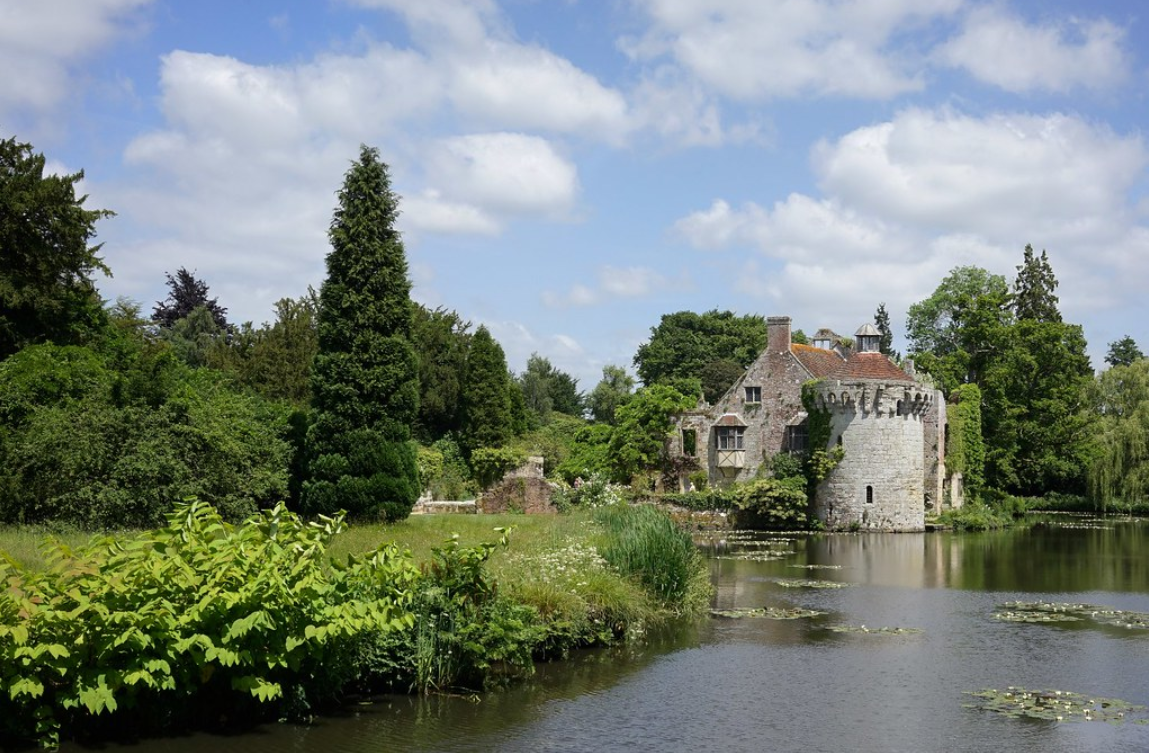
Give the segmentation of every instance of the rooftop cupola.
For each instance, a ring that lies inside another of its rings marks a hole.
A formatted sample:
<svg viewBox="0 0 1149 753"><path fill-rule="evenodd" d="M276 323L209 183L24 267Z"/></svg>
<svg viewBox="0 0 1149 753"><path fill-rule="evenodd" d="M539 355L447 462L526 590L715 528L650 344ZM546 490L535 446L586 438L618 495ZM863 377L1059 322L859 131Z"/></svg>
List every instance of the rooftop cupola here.
<svg viewBox="0 0 1149 753"><path fill-rule="evenodd" d="M881 333L873 324L867 323L860 327L855 334L855 346L858 353L875 353L880 352L880 347Z"/></svg>

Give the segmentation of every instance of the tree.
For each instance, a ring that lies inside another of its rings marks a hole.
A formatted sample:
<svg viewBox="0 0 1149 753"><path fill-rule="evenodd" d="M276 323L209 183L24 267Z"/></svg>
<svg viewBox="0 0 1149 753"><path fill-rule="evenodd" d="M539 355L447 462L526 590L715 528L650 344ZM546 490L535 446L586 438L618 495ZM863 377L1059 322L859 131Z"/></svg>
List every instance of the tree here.
<svg viewBox="0 0 1149 753"><path fill-rule="evenodd" d="M590 394L587 401L593 420L599 423L613 424L616 410L630 399L633 393L635 381L622 366L608 365L603 367L603 375L602 379Z"/></svg>
<svg viewBox="0 0 1149 753"><path fill-rule="evenodd" d="M638 473L661 468L665 457L666 440L673 426L672 415L694 407L694 399L666 385L657 384L639 390L632 399L616 411L616 424L612 429L608 446L613 480L622 483L629 483Z"/></svg>
<svg viewBox="0 0 1149 753"><path fill-rule="evenodd" d="M419 363L420 405L414 431L420 441L431 443L461 428L461 390L465 374L466 358L471 336L469 332L471 323L465 320L456 312L441 308L431 309L415 304L412 337Z"/></svg>
<svg viewBox="0 0 1149 753"><path fill-rule="evenodd" d="M1116 364L1098 376L1090 392L1092 410L1097 419L1097 452L1089 470L1089 493L1096 507L1104 509L1114 502L1127 507L1144 500L1149 489L1149 360L1142 358L1128 364Z"/></svg>
<svg viewBox="0 0 1149 753"><path fill-rule="evenodd" d="M220 306L216 298L208 298L208 285L203 281L196 278L194 274L182 267L173 275L165 273L169 294L165 300L157 302L153 310L153 319L161 328L170 329L180 320L186 318L195 310L202 307L208 311L216 326L221 331L226 332L230 328L226 318L227 309Z"/></svg>
<svg viewBox="0 0 1149 753"><path fill-rule="evenodd" d="M344 508L353 516L365 518L381 516L390 521L406 518L420 493L416 452L410 440L410 427L417 414L419 391L417 360L410 339L412 313L407 265L402 239L394 226L398 215L398 198L391 190L388 169L374 148L361 146L359 159L347 171L329 232L331 250L326 259L327 277L321 288L318 324L318 348L312 375L314 421L308 433L309 479L303 484L301 504L305 512L330 514Z"/></svg>
<svg viewBox="0 0 1149 753"><path fill-rule="evenodd" d="M467 356L465 376L461 391L463 417L460 443L468 458L474 450L482 447L493 448L501 447L513 437L513 420L510 391L511 383L503 350L484 325L480 326L472 338Z"/></svg>
<svg viewBox="0 0 1149 753"><path fill-rule="evenodd" d="M880 334L879 347L880 352L885 355L892 358L897 359L899 355L892 347L893 334L888 313L883 302L879 304L874 317L874 323Z"/></svg>
<svg viewBox="0 0 1149 753"><path fill-rule="evenodd" d="M101 244L89 246L98 220L115 215L110 211L84 209L85 195L77 198L74 187L84 176L83 171L63 176L44 174L45 156L33 153L31 144L19 143L14 138L0 141L0 359L8 356L27 344L50 341L60 344L77 344L90 341L105 326L103 307L92 280L94 272L111 273L98 254Z"/></svg>
<svg viewBox="0 0 1149 753"><path fill-rule="evenodd" d="M1057 307L1058 299L1054 292L1058 284L1048 260L1046 252L1043 250L1040 257L1035 257L1032 246L1027 244L1023 253L1023 264L1017 267L1018 273L1014 286L1013 302L1016 315L1019 320L1058 322L1062 321L1060 312Z"/></svg>
<svg viewBox="0 0 1149 753"><path fill-rule="evenodd" d="M1108 353L1104 360L1111 366L1128 366L1144 358L1145 356L1131 336L1125 335L1124 337L1109 344Z"/></svg>
<svg viewBox="0 0 1149 753"><path fill-rule="evenodd" d="M552 410L568 415L582 416L585 399L577 390L577 379L554 367L547 358L533 352L528 361L526 370L518 379L527 408L535 417L534 425L546 424L550 419L550 414Z"/></svg>
<svg viewBox="0 0 1149 753"><path fill-rule="evenodd" d="M652 328L650 340L639 348L633 360L639 377L646 386L658 383L670 383L677 379L696 379L707 365L723 359L730 360L745 368L765 349L767 335L765 319L758 315L737 316L731 312L713 310L702 314L685 311L664 315L657 327Z"/></svg>
<svg viewBox="0 0 1149 753"><path fill-rule="evenodd" d="M703 398L710 403L716 403L745 371L745 367L730 359L720 359L706 365L701 371L699 376L701 383Z"/></svg>
<svg viewBox="0 0 1149 753"><path fill-rule="evenodd" d="M975 312L987 313L992 311L999 324L1008 324L1013 320L1009 310L1010 297L1008 284L1004 276L992 274L978 266L955 267L942 281L930 297L910 306L907 312L906 332L911 354L930 352L939 359L963 349L969 352L976 347L966 330L972 318L982 319L982 316L974 316Z"/></svg>

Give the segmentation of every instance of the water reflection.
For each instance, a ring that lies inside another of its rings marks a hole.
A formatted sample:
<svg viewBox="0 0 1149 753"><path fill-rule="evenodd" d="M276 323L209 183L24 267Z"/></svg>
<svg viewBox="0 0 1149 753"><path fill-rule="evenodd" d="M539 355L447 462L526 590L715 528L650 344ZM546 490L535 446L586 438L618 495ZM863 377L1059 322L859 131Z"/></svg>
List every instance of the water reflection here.
<svg viewBox="0 0 1149 753"><path fill-rule="evenodd" d="M800 607L826 613L798 620L708 619L684 625L639 647L586 653L571 661L542 666L532 681L473 703L461 698L388 698L310 727L270 726L242 738L201 736L141 744L135 750L259 753L264 750L588 751L611 750L692 751L1128 751L1149 751L1149 726L1018 721L963 707L964 692L1009 685L1063 689L1149 704L1149 631L1083 623L1025 624L993 619L994 612L1007 601L1075 601L1149 612L1149 563L1145 522L1086 524L1075 518L1059 518L1031 528L981 534L833 534L748 541L732 536L706 541L717 609ZM912 627L922 632L896 635L832 631L831 626ZM818 579L847 584L843 589L785 588L783 580ZM774 560L757 556L766 550L781 554Z"/></svg>

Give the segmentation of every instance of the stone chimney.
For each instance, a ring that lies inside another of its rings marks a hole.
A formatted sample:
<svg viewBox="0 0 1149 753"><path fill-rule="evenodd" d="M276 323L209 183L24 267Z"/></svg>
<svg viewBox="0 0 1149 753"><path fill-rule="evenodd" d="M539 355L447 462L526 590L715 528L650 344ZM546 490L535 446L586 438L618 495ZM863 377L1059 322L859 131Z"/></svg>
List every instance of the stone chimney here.
<svg viewBox="0 0 1149 753"><path fill-rule="evenodd" d="M771 352L789 352L791 344L791 318L787 316L772 316L767 318L767 350Z"/></svg>

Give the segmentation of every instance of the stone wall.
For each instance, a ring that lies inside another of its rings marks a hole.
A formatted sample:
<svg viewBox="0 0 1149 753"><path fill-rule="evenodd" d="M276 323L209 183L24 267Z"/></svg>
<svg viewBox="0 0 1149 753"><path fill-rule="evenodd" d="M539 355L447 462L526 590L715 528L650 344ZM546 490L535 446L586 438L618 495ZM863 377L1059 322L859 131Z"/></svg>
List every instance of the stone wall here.
<svg viewBox="0 0 1149 753"><path fill-rule="evenodd" d="M509 513L546 514L557 513L557 509L551 501L556 487L545 480L542 457L532 456L521 466L507 473L503 479L482 492L476 500L476 507L480 513Z"/></svg>
<svg viewBox="0 0 1149 753"><path fill-rule="evenodd" d="M924 484L925 506L933 513L941 512L945 498L945 429L947 422L947 406L940 390L934 390L934 399L922 415L923 441ZM961 507L960 496L955 505L951 497L951 506Z"/></svg>
<svg viewBox="0 0 1149 753"><path fill-rule="evenodd" d="M873 381L848 382L823 382L818 387L819 405L831 413L830 447L841 443L844 450L844 458L818 487L815 500L815 513L829 528L895 531L924 531L924 450L921 418L932 402L933 392L917 384L889 384Z"/></svg>

